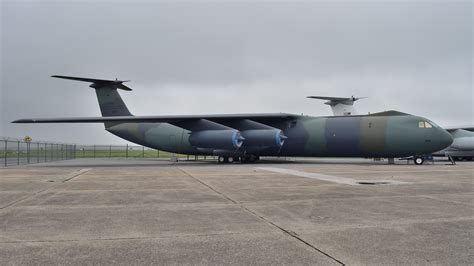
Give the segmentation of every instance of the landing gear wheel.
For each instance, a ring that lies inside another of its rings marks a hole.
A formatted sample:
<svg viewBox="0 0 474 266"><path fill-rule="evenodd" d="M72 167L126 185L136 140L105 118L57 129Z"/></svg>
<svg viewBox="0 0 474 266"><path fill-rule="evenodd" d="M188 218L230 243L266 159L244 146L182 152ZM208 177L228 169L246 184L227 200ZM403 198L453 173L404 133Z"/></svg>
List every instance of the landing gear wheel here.
<svg viewBox="0 0 474 266"><path fill-rule="evenodd" d="M232 157L228 157L227 161L229 162L227 163L233 163L234 162L234 158Z"/></svg>
<svg viewBox="0 0 474 266"><path fill-rule="evenodd" d="M424 161L425 160L421 157L415 157L414 160L415 165L422 165Z"/></svg>
<svg viewBox="0 0 474 266"><path fill-rule="evenodd" d="M228 160L229 158L228 157L220 156L218 158L218 162L221 163L226 163L230 160Z"/></svg>

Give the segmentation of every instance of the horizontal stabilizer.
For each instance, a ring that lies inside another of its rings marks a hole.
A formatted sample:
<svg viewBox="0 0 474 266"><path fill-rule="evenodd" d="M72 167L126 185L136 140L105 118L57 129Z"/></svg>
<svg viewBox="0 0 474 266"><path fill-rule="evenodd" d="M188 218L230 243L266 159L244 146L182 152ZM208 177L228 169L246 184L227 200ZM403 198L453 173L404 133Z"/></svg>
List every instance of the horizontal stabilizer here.
<svg viewBox="0 0 474 266"><path fill-rule="evenodd" d="M89 86L97 89L107 87L112 87L128 91L132 91L132 89L127 86L126 87L123 83L131 81L129 80L108 80L100 79L86 78L78 77L66 76L54 75L50 77L72 80L73 80L93 83Z"/></svg>
<svg viewBox="0 0 474 266"><path fill-rule="evenodd" d="M328 100L328 101L324 103L333 106L338 104L353 105L353 102L357 101L357 100L366 98L368 97L335 97L317 96L309 96L306 98L319 99L324 100Z"/></svg>

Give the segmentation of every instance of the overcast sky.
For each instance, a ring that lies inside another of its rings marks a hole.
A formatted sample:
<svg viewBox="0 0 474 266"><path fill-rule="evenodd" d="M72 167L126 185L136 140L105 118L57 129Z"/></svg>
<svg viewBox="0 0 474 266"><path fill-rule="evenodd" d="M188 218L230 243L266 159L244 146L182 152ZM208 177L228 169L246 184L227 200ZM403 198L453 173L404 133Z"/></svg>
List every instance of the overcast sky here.
<svg viewBox="0 0 474 266"><path fill-rule="evenodd" d="M365 2L358 1L342 2L226 2L194 1L190 2L128 1L117 2L77 1L70 3L38 1L1 1L1 45L0 136L22 138L28 134L35 140L45 140L84 144L104 143L117 144L126 142L103 130L102 124L9 124L14 119L33 117L99 116L100 112L94 92L86 83L49 78L55 74L112 79L131 79L132 92L119 91L133 114L140 115L274 112L302 113L315 116L332 115L329 107L322 102L304 98L309 95L344 96L369 96L356 105L360 113L397 110L426 117L443 126L474 124L473 115L474 88L472 84L473 68L473 5L471 1Z"/></svg>

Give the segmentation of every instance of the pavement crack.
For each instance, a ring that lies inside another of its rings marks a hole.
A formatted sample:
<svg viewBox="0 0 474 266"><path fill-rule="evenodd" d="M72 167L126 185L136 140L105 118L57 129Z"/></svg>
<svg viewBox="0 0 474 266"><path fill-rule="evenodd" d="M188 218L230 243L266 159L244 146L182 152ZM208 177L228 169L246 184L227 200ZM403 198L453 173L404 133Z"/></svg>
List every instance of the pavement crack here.
<svg viewBox="0 0 474 266"><path fill-rule="evenodd" d="M2 206L0 206L0 210L3 210L16 204L35 197L41 194L42 193L60 185L61 184L70 180L87 172L91 170L90 168L84 168L86 169L81 169L77 171L72 172L62 177L63 178L65 178L60 182L53 182L53 185L50 186L35 192L35 193L28 195L17 200L9 203L9 204Z"/></svg>
<svg viewBox="0 0 474 266"><path fill-rule="evenodd" d="M239 204L239 203L226 195L217 190L196 177L195 177L186 171L178 167L178 169L182 172L187 176L193 179L201 184L214 192L224 198L230 201L235 204Z"/></svg>
<svg viewBox="0 0 474 266"><path fill-rule="evenodd" d="M198 234L174 235L159 236L143 237L121 237L95 238L73 239L55 239L33 240L14 240L0 241L0 244L4 244L27 243L54 243L69 242L92 241L112 241L135 240L153 240L162 239L183 238L187 238L191 236L198 237L210 237L219 236L234 235L238 235L243 234L239 232L237 233L220 233Z"/></svg>
<svg viewBox="0 0 474 266"><path fill-rule="evenodd" d="M284 228L271 221L267 219L263 216L245 206L244 204L234 200L228 196L207 184L203 181L192 175L186 171L178 167L176 167L186 175L191 178L218 194L226 199L239 206L245 211L272 227L277 229L282 232L286 235L302 243L313 250L325 256L342 265L346 264L334 257L318 248L312 244L305 240L295 232Z"/></svg>
<svg viewBox="0 0 474 266"><path fill-rule="evenodd" d="M305 240L301 237L295 232L284 228L273 222L265 218L265 217L250 209L241 204L239 204L243 209L257 217L273 227L278 229L287 235L291 237L304 244L315 251L325 256L342 265L346 264L336 258L327 253Z"/></svg>

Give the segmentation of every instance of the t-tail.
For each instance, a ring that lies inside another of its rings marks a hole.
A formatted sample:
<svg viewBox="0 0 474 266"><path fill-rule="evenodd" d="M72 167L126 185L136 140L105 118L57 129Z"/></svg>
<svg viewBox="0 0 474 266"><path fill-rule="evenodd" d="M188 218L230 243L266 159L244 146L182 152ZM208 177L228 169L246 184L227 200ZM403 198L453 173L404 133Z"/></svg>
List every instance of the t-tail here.
<svg viewBox="0 0 474 266"><path fill-rule="evenodd" d="M127 91L131 91L133 90L122 83L130 81L128 80L109 80L86 78L66 76L54 75L51 77L57 78L73 80L87 82L91 83L90 87L95 89L101 112L103 117L124 116L133 116L128 109L117 90L117 89L121 89ZM107 128L115 124L115 123L106 122L105 125Z"/></svg>
<svg viewBox="0 0 474 266"><path fill-rule="evenodd" d="M333 115L338 116L342 116L357 115L358 113L356 109L355 109L353 105L356 100L367 98L365 97L337 97L315 96L309 96L306 98L318 99L322 100L326 100L328 101L324 103L330 106L333 112Z"/></svg>

